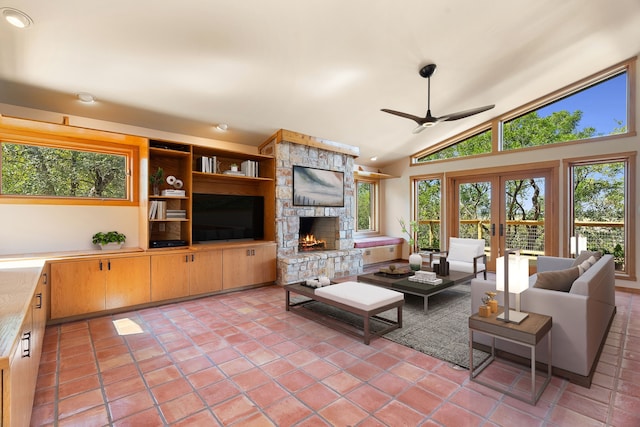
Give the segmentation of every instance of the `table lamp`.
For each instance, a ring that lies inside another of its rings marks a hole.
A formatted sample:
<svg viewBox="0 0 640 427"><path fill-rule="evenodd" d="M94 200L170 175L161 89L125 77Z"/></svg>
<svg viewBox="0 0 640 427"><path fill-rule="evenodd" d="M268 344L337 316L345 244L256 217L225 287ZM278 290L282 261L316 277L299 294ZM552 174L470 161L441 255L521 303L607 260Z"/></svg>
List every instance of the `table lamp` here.
<svg viewBox="0 0 640 427"><path fill-rule="evenodd" d="M587 237L579 235L576 231L576 235L571 237L570 242L570 253L575 256L579 255L581 251L587 249ZM576 245L577 242L577 247Z"/></svg>
<svg viewBox="0 0 640 427"><path fill-rule="evenodd" d="M507 250L503 257L496 258L496 290L504 292L504 312L496 317L507 322L520 323L529 315L520 311L520 293L528 288L529 270L529 259L520 255L520 250ZM515 293L516 310L510 310L509 303L509 293ZM510 257L511 253L516 256Z"/></svg>

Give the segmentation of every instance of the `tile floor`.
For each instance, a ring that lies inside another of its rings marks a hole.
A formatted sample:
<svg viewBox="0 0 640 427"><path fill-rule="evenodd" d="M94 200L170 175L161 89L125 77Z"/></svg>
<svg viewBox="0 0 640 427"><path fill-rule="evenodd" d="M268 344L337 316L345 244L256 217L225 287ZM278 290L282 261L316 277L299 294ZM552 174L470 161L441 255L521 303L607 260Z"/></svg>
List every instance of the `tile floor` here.
<svg viewBox="0 0 640 427"><path fill-rule="evenodd" d="M616 292L618 311L590 390L554 377L535 407L468 381L468 371L455 369L444 362L381 338L373 339L371 345L284 310L284 292L281 287L271 286L61 325L47 328L31 425L77 426L159 426L164 425L233 426L640 426L640 295ZM494 364L489 374L511 383L514 389L527 389L526 369ZM143 332L120 336L113 323L118 319L129 326L139 326Z"/></svg>

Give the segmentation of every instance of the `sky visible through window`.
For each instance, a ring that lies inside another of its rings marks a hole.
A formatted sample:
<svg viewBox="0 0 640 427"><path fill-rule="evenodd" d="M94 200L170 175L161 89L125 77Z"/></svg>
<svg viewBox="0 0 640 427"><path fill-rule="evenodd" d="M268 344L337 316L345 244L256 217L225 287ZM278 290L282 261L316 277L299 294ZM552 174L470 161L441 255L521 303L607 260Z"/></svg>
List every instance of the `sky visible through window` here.
<svg viewBox="0 0 640 427"><path fill-rule="evenodd" d="M596 85L542 108L538 112L540 117L545 117L556 111L566 110L570 112L581 110L583 115L579 125L579 131L589 126L596 129L596 136L611 134L617 128L627 125L627 74L623 73Z"/></svg>

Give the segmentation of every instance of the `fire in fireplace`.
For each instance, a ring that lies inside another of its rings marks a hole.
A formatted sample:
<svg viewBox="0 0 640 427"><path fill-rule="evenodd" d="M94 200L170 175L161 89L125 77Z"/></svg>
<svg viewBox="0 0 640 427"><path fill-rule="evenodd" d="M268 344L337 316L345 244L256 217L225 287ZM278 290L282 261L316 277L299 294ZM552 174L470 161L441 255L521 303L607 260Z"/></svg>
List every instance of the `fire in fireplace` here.
<svg viewBox="0 0 640 427"><path fill-rule="evenodd" d="M302 236L299 240L299 251L309 251L324 250L326 246L326 241L322 240L317 240L313 234L309 234Z"/></svg>
<svg viewBox="0 0 640 427"><path fill-rule="evenodd" d="M336 248L336 238L339 218L335 217L299 217L300 222L298 244L298 252L333 250Z"/></svg>

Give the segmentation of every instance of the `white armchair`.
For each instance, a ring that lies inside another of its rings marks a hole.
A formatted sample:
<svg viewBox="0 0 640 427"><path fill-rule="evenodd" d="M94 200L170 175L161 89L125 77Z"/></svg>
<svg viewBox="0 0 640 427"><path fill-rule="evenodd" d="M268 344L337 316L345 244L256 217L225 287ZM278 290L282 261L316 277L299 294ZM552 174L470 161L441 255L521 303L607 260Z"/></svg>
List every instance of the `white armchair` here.
<svg viewBox="0 0 640 427"><path fill-rule="evenodd" d="M473 273L475 278L478 273L482 273L485 280L487 276L486 268L485 239L475 239L450 237L448 250L443 252L430 253L429 265L433 268L435 264L439 264L440 258L446 256L446 260L449 264L450 270Z"/></svg>

